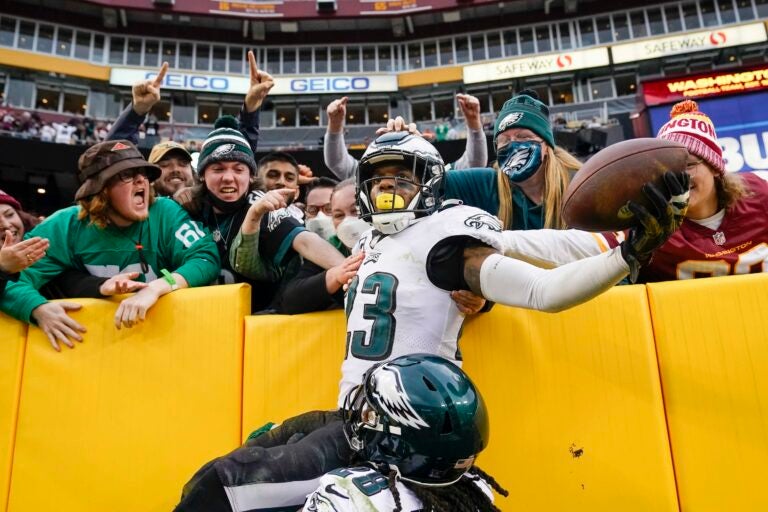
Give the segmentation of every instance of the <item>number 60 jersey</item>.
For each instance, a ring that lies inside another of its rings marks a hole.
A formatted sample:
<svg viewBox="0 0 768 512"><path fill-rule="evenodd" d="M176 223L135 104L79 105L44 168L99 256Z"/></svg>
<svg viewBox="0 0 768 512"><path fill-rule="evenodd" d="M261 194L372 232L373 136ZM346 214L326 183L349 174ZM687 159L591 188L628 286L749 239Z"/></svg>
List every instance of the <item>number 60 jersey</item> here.
<svg viewBox="0 0 768 512"><path fill-rule="evenodd" d="M347 317L346 351L340 387L339 407L343 407L344 398L350 389L360 384L364 372L377 362L412 353L430 353L446 358L460 365L457 343L464 318L449 295L452 289L439 288L433 281L463 282L461 259L461 250L469 237L500 251L503 247L501 223L496 217L476 208L457 205L417 220L404 230L394 235L383 235L375 231L369 231L361 237L352 252L365 251L365 258L347 292L345 308ZM450 258L443 257L448 246L459 247Z"/></svg>

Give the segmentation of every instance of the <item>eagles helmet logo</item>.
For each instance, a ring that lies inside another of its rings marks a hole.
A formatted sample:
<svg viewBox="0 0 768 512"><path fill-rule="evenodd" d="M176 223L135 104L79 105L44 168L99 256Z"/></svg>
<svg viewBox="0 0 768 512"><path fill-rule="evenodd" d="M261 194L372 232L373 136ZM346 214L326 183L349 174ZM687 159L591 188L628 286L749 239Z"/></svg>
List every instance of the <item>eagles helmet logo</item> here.
<svg viewBox="0 0 768 512"><path fill-rule="evenodd" d="M211 154L211 156L217 156L228 153L234 150L235 149L235 145L230 143L231 144L225 144L221 145L214 150Z"/></svg>
<svg viewBox="0 0 768 512"><path fill-rule="evenodd" d="M279 225L282 219L286 218L291 216L285 207L268 213L268 231L273 232Z"/></svg>
<svg viewBox="0 0 768 512"><path fill-rule="evenodd" d="M430 426L427 422L415 411L409 397L405 392L398 367L384 365L373 373L373 390L372 397L375 398L387 416L402 425L417 429Z"/></svg>
<svg viewBox="0 0 768 512"><path fill-rule="evenodd" d="M485 213L469 216L463 223L468 227L480 230L484 227L492 231L501 232L503 227L501 221L496 217Z"/></svg>
<svg viewBox="0 0 768 512"><path fill-rule="evenodd" d="M527 148L521 149L510 156L502 168L502 172L509 176L518 171L526 165L530 156L534 149L529 147Z"/></svg>
<svg viewBox="0 0 768 512"><path fill-rule="evenodd" d="M513 112L504 117L500 123L498 128L497 133L504 131L510 127L510 126L515 124L523 118L524 113L520 112Z"/></svg>

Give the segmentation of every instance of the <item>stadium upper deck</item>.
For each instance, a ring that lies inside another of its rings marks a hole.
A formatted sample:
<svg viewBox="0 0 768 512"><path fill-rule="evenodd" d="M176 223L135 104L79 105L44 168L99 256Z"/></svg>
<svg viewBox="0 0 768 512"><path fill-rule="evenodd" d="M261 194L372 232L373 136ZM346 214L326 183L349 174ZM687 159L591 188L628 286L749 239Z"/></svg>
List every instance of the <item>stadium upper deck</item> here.
<svg viewBox="0 0 768 512"><path fill-rule="evenodd" d="M428 127L457 116L454 94L462 89L479 97L488 121L514 89L533 88L558 112L569 118L627 116L634 109L639 80L765 62L766 36L763 19L768 18L768 0L681 1L648 5L630 2L617 12L611 2L560 0L501 2L450 0L336 1L336 11L318 11L323 1L251 1L231 2L204 0L107 0L91 1L18 0L6 2L0 21L0 85L7 105L106 119L115 117L129 99L129 84L155 70L161 61L169 61L173 70L164 83L164 97L154 113L160 121L188 127L188 137L196 138L193 125L209 125L219 114L235 112L241 99L246 50L255 49L260 65L279 78L272 97L273 108L262 115L263 127L299 128L303 141L314 145L325 124L324 107L333 98L350 93L347 124L361 141L366 131L354 127L381 123L393 115L403 115ZM274 133L290 139L292 132L281 129Z"/></svg>

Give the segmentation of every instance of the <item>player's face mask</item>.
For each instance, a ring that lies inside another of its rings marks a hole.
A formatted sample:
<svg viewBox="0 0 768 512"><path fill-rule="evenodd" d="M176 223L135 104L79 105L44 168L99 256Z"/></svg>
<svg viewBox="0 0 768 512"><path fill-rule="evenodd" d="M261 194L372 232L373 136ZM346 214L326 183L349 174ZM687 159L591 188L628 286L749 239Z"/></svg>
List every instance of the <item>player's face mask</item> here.
<svg viewBox="0 0 768 512"><path fill-rule="evenodd" d="M315 217L306 221L306 227L308 230L317 234L322 238L326 240L330 238L334 233L333 220L321 211L320 210Z"/></svg>
<svg viewBox="0 0 768 512"><path fill-rule="evenodd" d="M542 161L542 150L541 143L537 142L523 142L511 141L497 151L497 156L498 164L502 172L507 175L512 182L522 182L534 175L541 165Z"/></svg>

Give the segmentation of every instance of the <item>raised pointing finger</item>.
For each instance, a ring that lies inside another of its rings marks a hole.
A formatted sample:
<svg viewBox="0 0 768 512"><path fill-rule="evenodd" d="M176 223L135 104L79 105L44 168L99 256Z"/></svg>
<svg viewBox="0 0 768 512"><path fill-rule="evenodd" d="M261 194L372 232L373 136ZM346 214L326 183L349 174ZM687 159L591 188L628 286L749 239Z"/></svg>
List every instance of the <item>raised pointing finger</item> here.
<svg viewBox="0 0 768 512"><path fill-rule="evenodd" d="M248 58L250 70L250 78L251 82L259 82L258 68L255 57L253 51L248 50Z"/></svg>
<svg viewBox="0 0 768 512"><path fill-rule="evenodd" d="M160 70L152 83L153 87L160 87L168 70L169 66L168 62L163 62L162 66L161 66Z"/></svg>

